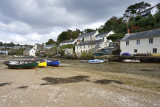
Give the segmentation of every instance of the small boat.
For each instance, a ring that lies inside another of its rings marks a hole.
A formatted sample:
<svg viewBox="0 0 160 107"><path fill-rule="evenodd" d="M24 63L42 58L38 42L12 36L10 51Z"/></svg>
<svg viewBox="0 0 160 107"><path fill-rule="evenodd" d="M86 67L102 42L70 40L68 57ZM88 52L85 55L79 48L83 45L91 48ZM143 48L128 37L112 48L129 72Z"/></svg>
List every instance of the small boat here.
<svg viewBox="0 0 160 107"><path fill-rule="evenodd" d="M89 60L88 63L94 64L103 63L104 61L103 60L95 59L93 60Z"/></svg>
<svg viewBox="0 0 160 107"><path fill-rule="evenodd" d="M52 66L59 67L60 63L60 61L58 60L47 60L47 66Z"/></svg>
<svg viewBox="0 0 160 107"><path fill-rule="evenodd" d="M38 65L39 68L45 68L47 66L47 62L46 61L44 62L39 62Z"/></svg>
<svg viewBox="0 0 160 107"><path fill-rule="evenodd" d="M81 60L82 63L88 62L88 60Z"/></svg>
<svg viewBox="0 0 160 107"><path fill-rule="evenodd" d="M33 61L28 61L30 60L26 61L20 61L16 60L14 61L10 60L12 61L7 61L3 63L9 67L9 68L14 69L27 69L38 68L38 63Z"/></svg>
<svg viewBox="0 0 160 107"><path fill-rule="evenodd" d="M121 61L124 61L122 62L134 63L140 63L140 60L132 59L125 59Z"/></svg>

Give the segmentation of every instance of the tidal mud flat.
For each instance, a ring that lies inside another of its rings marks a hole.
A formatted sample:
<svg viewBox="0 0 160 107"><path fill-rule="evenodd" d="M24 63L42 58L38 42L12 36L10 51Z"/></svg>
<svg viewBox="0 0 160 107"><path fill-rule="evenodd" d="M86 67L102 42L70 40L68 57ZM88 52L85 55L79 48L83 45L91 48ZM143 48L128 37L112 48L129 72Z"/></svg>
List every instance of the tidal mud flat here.
<svg viewBox="0 0 160 107"><path fill-rule="evenodd" d="M106 107L104 106L117 107L121 106L126 107L145 106L149 106L160 107L160 63L120 63L112 62L100 64L95 64L81 63L80 60L66 60L62 59L60 67L50 67L34 69L8 69L1 61L0 64L0 107L24 107L28 106L33 107L40 107L67 106L72 107L79 106Z"/></svg>

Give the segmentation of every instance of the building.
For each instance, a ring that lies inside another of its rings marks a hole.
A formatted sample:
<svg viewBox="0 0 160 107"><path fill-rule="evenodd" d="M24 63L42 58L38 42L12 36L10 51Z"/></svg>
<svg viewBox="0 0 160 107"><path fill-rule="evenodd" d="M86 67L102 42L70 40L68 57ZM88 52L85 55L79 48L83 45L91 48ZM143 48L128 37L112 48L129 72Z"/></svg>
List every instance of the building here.
<svg viewBox="0 0 160 107"><path fill-rule="evenodd" d="M60 46L64 45L73 44L75 43L75 40L71 40L73 39L69 40L65 40L60 43Z"/></svg>
<svg viewBox="0 0 160 107"><path fill-rule="evenodd" d="M0 50L0 55L4 55L2 54L8 55L8 51L6 51Z"/></svg>
<svg viewBox="0 0 160 107"><path fill-rule="evenodd" d="M159 12L159 8L156 6L158 5L154 6L139 13L136 15L139 15L143 17L148 17L149 15L153 15L152 16Z"/></svg>
<svg viewBox="0 0 160 107"><path fill-rule="evenodd" d="M130 17L134 17L139 16L146 17L146 19L149 15L153 15L152 16L159 12L159 9L157 4L156 6L154 6L145 10L141 11L140 12L136 14L132 14L131 12L125 12L123 15L123 22L127 23L127 21L128 21Z"/></svg>
<svg viewBox="0 0 160 107"><path fill-rule="evenodd" d="M110 31L108 32L96 35L95 38L96 42L95 46L96 50L98 50L109 46L109 43L113 41L109 40L107 40L107 37L111 35L115 34L114 31Z"/></svg>
<svg viewBox="0 0 160 107"><path fill-rule="evenodd" d="M33 48L27 48L23 51L23 55L28 56L36 56L36 50Z"/></svg>
<svg viewBox="0 0 160 107"><path fill-rule="evenodd" d="M120 42L121 55L123 53L137 54L141 53L140 54L144 53L142 54L152 53L150 54L155 53L160 53L160 29L156 29L154 30L150 30L136 33L130 34L126 34L122 40Z"/></svg>
<svg viewBox="0 0 160 107"><path fill-rule="evenodd" d="M98 31L94 31L92 32L86 33L79 35L77 39L76 38L77 42L77 46L76 44L75 49L76 54L81 54L83 52L87 52L94 48L95 48L95 42L96 44L95 37L98 33Z"/></svg>
<svg viewBox="0 0 160 107"><path fill-rule="evenodd" d="M36 43L33 48L37 51L36 52L42 51L44 48L44 43L41 44L37 43Z"/></svg>
<svg viewBox="0 0 160 107"><path fill-rule="evenodd" d="M110 42L112 42L111 40L107 40L107 37L113 34L115 34L114 31L110 31L105 33L99 34L98 31L95 31L93 32L80 35L77 39L77 44L75 48L76 55L77 54L84 52L88 52L90 51L95 52L103 48L108 47Z"/></svg>
<svg viewBox="0 0 160 107"><path fill-rule="evenodd" d="M47 49L51 49L52 47L56 47L56 44L52 44L50 45L45 45L44 47L45 51Z"/></svg>

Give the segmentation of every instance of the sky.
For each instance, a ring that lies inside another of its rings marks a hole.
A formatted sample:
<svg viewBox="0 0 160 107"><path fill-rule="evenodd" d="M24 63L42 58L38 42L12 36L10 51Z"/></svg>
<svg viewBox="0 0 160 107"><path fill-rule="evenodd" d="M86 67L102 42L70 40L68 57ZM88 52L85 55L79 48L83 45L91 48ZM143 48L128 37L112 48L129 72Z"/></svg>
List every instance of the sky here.
<svg viewBox="0 0 160 107"><path fill-rule="evenodd" d="M26 44L33 45L36 43L43 43L47 42L50 38L56 41L58 36L60 33L69 29L74 30L77 28L81 30L88 29L86 28L94 29L98 28L102 25L113 16L122 17L127 7L136 3L143 2L140 0L0 0L0 42L7 43L13 42L17 44ZM160 1L158 0L142 0L149 3L153 6L159 3L160 3Z"/></svg>

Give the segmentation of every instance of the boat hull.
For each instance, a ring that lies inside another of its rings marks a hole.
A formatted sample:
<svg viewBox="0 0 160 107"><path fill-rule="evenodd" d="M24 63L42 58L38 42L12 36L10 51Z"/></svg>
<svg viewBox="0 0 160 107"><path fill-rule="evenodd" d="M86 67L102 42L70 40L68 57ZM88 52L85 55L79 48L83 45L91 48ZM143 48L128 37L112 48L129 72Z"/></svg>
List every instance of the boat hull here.
<svg viewBox="0 0 160 107"><path fill-rule="evenodd" d="M9 67L7 68L14 69L33 69L38 68L38 63L34 62L29 63L25 64L17 64L11 65L9 61L3 63Z"/></svg>
<svg viewBox="0 0 160 107"><path fill-rule="evenodd" d="M123 62L130 63L140 63L140 60L130 59L124 59Z"/></svg>
<svg viewBox="0 0 160 107"><path fill-rule="evenodd" d="M93 64L99 64L105 62L101 60L89 60L88 63Z"/></svg>
<svg viewBox="0 0 160 107"><path fill-rule="evenodd" d="M40 62L39 64L38 62L38 67L41 68L45 68L47 66L47 62Z"/></svg>
<svg viewBox="0 0 160 107"><path fill-rule="evenodd" d="M59 67L60 63L60 61L58 60L55 61L47 62L47 66L52 66Z"/></svg>

